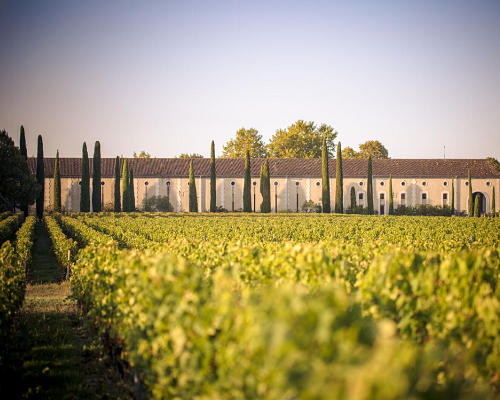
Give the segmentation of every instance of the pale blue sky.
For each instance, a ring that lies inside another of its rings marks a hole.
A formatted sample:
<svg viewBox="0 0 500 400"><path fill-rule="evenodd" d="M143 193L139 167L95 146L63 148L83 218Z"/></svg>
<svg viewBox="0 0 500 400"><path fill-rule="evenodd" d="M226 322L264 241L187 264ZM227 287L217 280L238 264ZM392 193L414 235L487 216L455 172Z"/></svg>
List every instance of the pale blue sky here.
<svg viewBox="0 0 500 400"><path fill-rule="evenodd" d="M46 156L54 156L58 148L62 157L80 157L83 140L92 150L94 141L100 139L103 157L131 156L133 151L145 150L158 157L172 157L184 152L197 152L209 157L210 140L215 140L217 154L240 127L257 128L267 142L277 129L287 127L299 118L332 125L338 132L343 145L355 147L367 140L381 140L393 158L442 158L445 144L448 158L500 157L500 1L291 1L180 1L176 2L70 1L0 1L0 125L18 142L20 124L26 127L29 155L35 155L37 134L43 135Z"/></svg>

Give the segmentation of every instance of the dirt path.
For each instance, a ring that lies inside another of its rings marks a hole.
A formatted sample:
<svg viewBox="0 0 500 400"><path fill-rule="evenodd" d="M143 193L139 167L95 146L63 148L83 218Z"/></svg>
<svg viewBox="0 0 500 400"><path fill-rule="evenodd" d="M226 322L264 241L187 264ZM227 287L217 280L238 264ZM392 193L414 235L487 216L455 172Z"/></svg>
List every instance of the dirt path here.
<svg viewBox="0 0 500 400"><path fill-rule="evenodd" d="M13 338L14 350L9 361L9 370L3 377L9 379L2 385L13 395L7 398L81 399L98 398L131 398L130 390L112 366L110 361L94 334L84 327L84 321L75 301L67 299L71 292L69 282L62 282L63 270L52 253L48 233L44 225L38 222L35 229L37 237L33 254L34 266L29 274L25 302L19 314Z"/></svg>

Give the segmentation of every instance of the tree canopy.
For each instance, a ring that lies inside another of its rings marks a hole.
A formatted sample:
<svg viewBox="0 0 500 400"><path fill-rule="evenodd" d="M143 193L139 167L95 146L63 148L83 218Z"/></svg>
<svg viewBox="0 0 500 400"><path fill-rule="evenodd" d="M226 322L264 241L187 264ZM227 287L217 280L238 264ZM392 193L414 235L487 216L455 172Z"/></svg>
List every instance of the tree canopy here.
<svg viewBox="0 0 500 400"><path fill-rule="evenodd" d="M133 158L151 158L151 155L145 151L143 149L138 155L134 150L133 154Z"/></svg>
<svg viewBox="0 0 500 400"><path fill-rule="evenodd" d="M253 128L247 129L243 127L237 131L235 138L231 139L223 146L222 157L225 158L244 158L247 150L252 158L266 158L268 151L262 139L262 135L259 135L257 130Z"/></svg>
<svg viewBox="0 0 500 400"><path fill-rule="evenodd" d="M30 205L34 203L40 190L39 186L33 176L31 176L26 158L21 155L21 151L14 145L14 141L10 138L4 129L0 133L0 158L2 161L0 164L0 211L13 211L14 207L19 208L23 205Z"/></svg>
<svg viewBox="0 0 500 400"><path fill-rule="evenodd" d="M498 172L500 175L500 163L496 158L492 157L487 157L487 160L490 161L490 162Z"/></svg>
<svg viewBox="0 0 500 400"><path fill-rule="evenodd" d="M352 147L346 147L342 152L342 158L347 159L367 159L371 156L372 159L389 159L388 151L385 147L380 141L376 140L371 140L359 145L359 150L357 153Z"/></svg>
<svg viewBox="0 0 500 400"><path fill-rule="evenodd" d="M285 129L279 129L271 139L268 148L269 156L275 158L318 158L322 157L323 138L326 138L328 153L328 158L333 158L335 147L334 141L338 134L330 125L322 124L318 127L313 121L307 121L299 120L294 123Z"/></svg>
<svg viewBox="0 0 500 400"><path fill-rule="evenodd" d="M183 159L198 158L204 158L204 156L197 153L191 153L193 154L185 153L181 153L180 155L175 158Z"/></svg>

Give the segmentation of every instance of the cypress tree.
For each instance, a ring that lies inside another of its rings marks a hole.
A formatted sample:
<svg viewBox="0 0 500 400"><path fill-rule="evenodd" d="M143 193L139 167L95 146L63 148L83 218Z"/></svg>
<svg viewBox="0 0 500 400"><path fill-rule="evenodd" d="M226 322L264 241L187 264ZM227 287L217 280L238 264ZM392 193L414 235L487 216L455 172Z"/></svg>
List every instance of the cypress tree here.
<svg viewBox="0 0 500 400"><path fill-rule="evenodd" d="M243 212L252 212L251 199L251 185L250 162L250 153L247 149L245 159L245 173L244 177L243 200Z"/></svg>
<svg viewBox="0 0 500 400"><path fill-rule="evenodd" d="M28 156L27 155L27 148L26 144L25 131L23 126L21 126L20 131L20 138L19 145L20 151L22 156L27 160ZM20 209L22 210L26 218L28 215L28 211L29 205L23 203L25 202L21 201Z"/></svg>
<svg viewBox="0 0 500 400"><path fill-rule="evenodd" d="M93 175L92 190L93 188L92 197L92 204L93 212L101 212L101 163L100 142L96 140L95 144L93 160Z"/></svg>
<svg viewBox="0 0 500 400"><path fill-rule="evenodd" d="M211 143L211 147L210 170L210 212L216 212L217 208L216 203L216 175L215 156L215 152L214 141L212 141Z"/></svg>
<svg viewBox="0 0 500 400"><path fill-rule="evenodd" d="M354 212L356 208L356 195L355 188L353 187L351 187L350 194L350 204L351 212L355 213Z"/></svg>
<svg viewBox="0 0 500 400"><path fill-rule="evenodd" d="M271 195L270 174L269 163L267 158L261 168L261 186L260 188L263 200L261 206L261 213L271 213Z"/></svg>
<svg viewBox="0 0 500 400"><path fill-rule="evenodd" d="M129 192L130 198L129 203L130 211L132 212L136 211L135 198L134 178L133 175L133 168L130 168L129 177L130 177Z"/></svg>
<svg viewBox="0 0 500 400"><path fill-rule="evenodd" d="M474 205L474 217L479 217L479 198L478 194L475 198Z"/></svg>
<svg viewBox="0 0 500 400"><path fill-rule="evenodd" d="M492 211L493 217L495 217L496 209L496 205L495 192L495 188L493 185L492 190L493 188L492 199Z"/></svg>
<svg viewBox="0 0 500 400"><path fill-rule="evenodd" d="M468 171L468 186L469 192L468 209L468 213L469 217L471 217L475 214L473 214L474 210L473 195L472 188L471 177L470 168Z"/></svg>
<svg viewBox="0 0 500 400"><path fill-rule="evenodd" d="M198 212L197 194L196 189L194 172L193 161L190 162L189 171L189 212Z"/></svg>
<svg viewBox="0 0 500 400"><path fill-rule="evenodd" d="M322 213L331 213L330 194L329 174L328 165L328 153L327 149L326 138L323 138L322 159Z"/></svg>
<svg viewBox="0 0 500 400"><path fill-rule="evenodd" d="M89 161L87 147L86 143L84 141L82 151L82 173L80 193L80 212L90 212L90 182Z"/></svg>
<svg viewBox="0 0 500 400"><path fill-rule="evenodd" d="M53 183L54 190L54 212L61 212L61 184L59 168L59 153L57 149L54 171L54 178L53 176L54 184Z"/></svg>
<svg viewBox="0 0 500 400"><path fill-rule="evenodd" d="M114 193L114 211L116 212L120 212L121 210L121 206L120 185L120 160L118 156L117 155L115 162L115 172Z"/></svg>
<svg viewBox="0 0 500 400"><path fill-rule="evenodd" d="M367 198L368 214L373 216L374 212L374 206L373 191L373 187L372 166L372 162L371 155L368 160L368 167L367 188Z"/></svg>
<svg viewBox="0 0 500 400"><path fill-rule="evenodd" d="M45 194L44 185L44 163L43 146L43 142L42 137L40 134L38 137L37 160L37 165L36 178L37 182L40 186L41 190L36 200L36 208L37 216L41 222L43 217L44 205L44 192Z"/></svg>
<svg viewBox="0 0 500 400"><path fill-rule="evenodd" d="M454 178L452 178L452 182L451 191L452 191L451 196L451 214L454 215L455 213L455 195L454 182Z"/></svg>
<svg viewBox="0 0 500 400"><path fill-rule="evenodd" d="M23 126L21 126L20 129L20 135L19 148L22 156L27 160L27 148L26 144L25 131Z"/></svg>
<svg viewBox="0 0 500 400"><path fill-rule="evenodd" d="M261 164L260 173L260 178L259 191L263 199L264 193L264 163ZM263 201L260 206L261 212L263 212L262 208L263 204Z"/></svg>
<svg viewBox="0 0 500 400"><path fill-rule="evenodd" d="M123 165L122 180L122 208L123 212L130 212L130 189L129 187L130 183L129 174L128 161L125 157Z"/></svg>
<svg viewBox="0 0 500 400"><path fill-rule="evenodd" d="M341 146L341 142L339 142L337 148L336 171L336 194L335 209L335 213L343 213L343 174L342 165Z"/></svg>
<svg viewBox="0 0 500 400"><path fill-rule="evenodd" d="M394 215L394 204L393 198L392 179L392 174L390 174L389 185L389 215Z"/></svg>

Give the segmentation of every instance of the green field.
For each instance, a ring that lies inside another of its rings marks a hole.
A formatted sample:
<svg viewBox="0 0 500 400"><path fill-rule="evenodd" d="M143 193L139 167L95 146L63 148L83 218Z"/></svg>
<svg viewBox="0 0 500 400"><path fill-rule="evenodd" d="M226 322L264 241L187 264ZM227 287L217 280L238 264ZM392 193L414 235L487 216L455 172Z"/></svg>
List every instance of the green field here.
<svg viewBox="0 0 500 400"><path fill-rule="evenodd" d="M72 295L95 324L122 365L134 373L145 397L162 398L238 399L243 398L296 399L497 398L500 394L500 288L497 283L500 271L500 220L487 218L385 217L324 215L138 214L74 214L45 217L57 259L65 266L70 250Z"/></svg>

